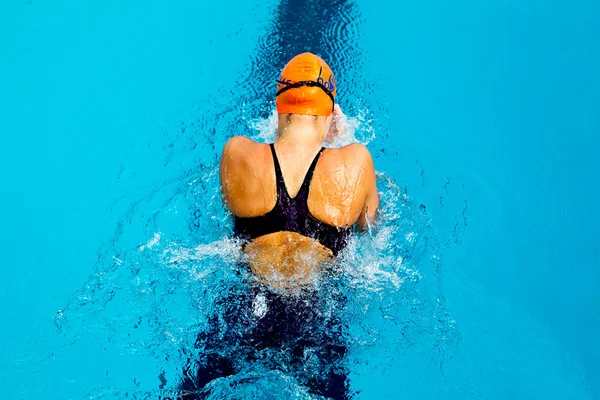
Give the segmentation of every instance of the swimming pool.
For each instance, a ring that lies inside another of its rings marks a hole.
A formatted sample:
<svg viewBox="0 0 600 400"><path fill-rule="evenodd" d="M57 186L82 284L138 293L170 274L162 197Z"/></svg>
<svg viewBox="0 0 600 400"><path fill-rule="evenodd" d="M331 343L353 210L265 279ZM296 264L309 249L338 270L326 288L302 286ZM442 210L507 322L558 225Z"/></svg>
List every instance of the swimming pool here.
<svg viewBox="0 0 600 400"><path fill-rule="evenodd" d="M356 139L368 145L375 159L383 199L382 228L355 241L346 261L354 301L348 308L351 384L359 399L397 398L490 399L597 399L600 392L600 276L599 191L597 162L600 80L599 5L594 2L429 2L399 4L339 0L320 4L292 2L206 4L119 2L85 3L24 1L0 4L0 147L3 176L0 218L2 250L1 399L155 398L176 385L186 356L219 290L234 279L235 245L227 240L230 223L220 204L215 167L222 144L234 133L268 140L273 105L271 81L290 56L305 49L322 54L337 74L340 104L351 118ZM253 385L222 386L224 398L267 398L274 393L306 395L291 377L261 370Z"/></svg>

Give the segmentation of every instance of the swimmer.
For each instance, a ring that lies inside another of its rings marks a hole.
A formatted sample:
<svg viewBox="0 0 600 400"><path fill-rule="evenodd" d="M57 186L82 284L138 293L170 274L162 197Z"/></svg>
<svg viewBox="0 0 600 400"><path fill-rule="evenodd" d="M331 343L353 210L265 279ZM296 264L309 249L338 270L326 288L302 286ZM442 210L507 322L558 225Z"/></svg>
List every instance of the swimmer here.
<svg viewBox="0 0 600 400"><path fill-rule="evenodd" d="M287 354L288 365L275 367L285 371L294 371L295 377L305 385L310 393L334 399L349 399L347 373L344 362L347 351L343 339L343 323L318 308L324 299L335 295L315 289L314 283L323 277L347 244L351 230L355 226L364 230L376 217L379 200L372 157L364 145L354 144L339 148L323 148L323 141L331 142L340 131L333 120L342 113L335 100L337 86L333 73L323 59L311 53L303 53L293 58L284 68L277 82L276 103L279 118L276 139L273 144L262 144L241 136L232 137L224 146L220 166L220 176L225 204L234 216L234 234L242 243L247 265L256 281L244 294L225 294L219 302L222 322L214 318L205 332L199 334L196 346L201 352L197 368L188 370L180 388L180 399L198 399L207 396L207 385L217 379L236 374L249 363L268 358L265 354Z"/></svg>
<svg viewBox="0 0 600 400"><path fill-rule="evenodd" d="M250 268L254 274L268 284L275 287L293 287L305 284L319 275L319 264L338 255L347 243L351 228L356 225L363 230L375 217L379 201L372 157L364 145L353 144L339 148L323 148L323 141L331 142L339 132L338 127L331 125L342 111L335 102L336 82L332 71L321 58L308 52L295 57L286 65L277 81L276 104L279 119L275 144L258 143L242 136L233 137L226 144L221 158L220 175L225 203L234 215L234 234L243 241Z"/></svg>

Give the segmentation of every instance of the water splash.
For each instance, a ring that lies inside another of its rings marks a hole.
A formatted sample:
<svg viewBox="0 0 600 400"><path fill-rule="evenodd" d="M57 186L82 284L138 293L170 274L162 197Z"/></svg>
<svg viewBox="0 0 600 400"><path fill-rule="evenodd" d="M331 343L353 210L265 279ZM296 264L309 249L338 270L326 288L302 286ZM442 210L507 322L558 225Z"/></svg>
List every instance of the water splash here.
<svg viewBox="0 0 600 400"><path fill-rule="evenodd" d="M69 341L68 346L78 348L83 338L94 343L95 348L113 348L119 356L108 361L107 370L130 357L143 357L154 365L155 379L140 380L135 370L130 371L129 381L139 383L119 388L109 385L87 393L86 398L128 397L143 398L176 392L184 368L192 368L199 355L197 341L199 332L205 331L213 319L224 321L223 293L238 293L242 296L250 274L239 266L242 256L238 242L230 239L231 221L220 198L216 156L213 162L159 185L130 203L120 220L115 235L100 253L95 272L67 305L54 316L57 333ZM378 173L378 184L381 197L380 220L369 232L355 235L340 257L339 274L322 288L324 293L329 293L320 309L322 315L341 319L346 327L345 344L350 351L347 359L355 374L371 374L383 369L407 349L428 352L441 367L455 352L460 336L445 306L439 282L441 266L438 244L427 213L389 175ZM287 392L290 398L308 398L307 388L298 382L296 372L280 367L288 362L282 354L265 351L261 357L271 362L244 365L240 374L211 382L212 398L268 398L266 393ZM374 134L368 120L357 119L357 127L346 129L352 141L368 141ZM274 133L274 113L269 119L249 121L250 126L258 128L258 137L268 141ZM263 315L265 306L257 296L249 310L253 315ZM342 308L334 299L342 297L346 299ZM365 369L365 360L369 360L369 367Z"/></svg>
<svg viewBox="0 0 600 400"><path fill-rule="evenodd" d="M331 143L325 142L325 147L339 148L354 143L361 143L365 145L369 144L376 136L368 110L364 109L360 109L358 115L349 117L345 114L336 116L336 123L342 133L335 138ZM274 108L268 118L253 118L247 121L247 126L256 133L250 137L256 141L266 143L274 142L276 136L278 120L278 116L277 112Z"/></svg>

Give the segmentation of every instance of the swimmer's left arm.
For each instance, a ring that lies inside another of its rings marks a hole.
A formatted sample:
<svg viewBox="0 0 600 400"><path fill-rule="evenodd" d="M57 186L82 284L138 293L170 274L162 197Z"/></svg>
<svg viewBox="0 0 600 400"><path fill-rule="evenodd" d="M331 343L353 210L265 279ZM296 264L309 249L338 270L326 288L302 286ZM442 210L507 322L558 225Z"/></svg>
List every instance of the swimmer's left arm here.
<svg viewBox="0 0 600 400"><path fill-rule="evenodd" d="M365 202L360 216L358 220L359 228L364 231L371 225L372 225L376 218L379 204L379 196L376 183L376 174L372 157L366 147L364 147L363 178L362 186L366 191Z"/></svg>

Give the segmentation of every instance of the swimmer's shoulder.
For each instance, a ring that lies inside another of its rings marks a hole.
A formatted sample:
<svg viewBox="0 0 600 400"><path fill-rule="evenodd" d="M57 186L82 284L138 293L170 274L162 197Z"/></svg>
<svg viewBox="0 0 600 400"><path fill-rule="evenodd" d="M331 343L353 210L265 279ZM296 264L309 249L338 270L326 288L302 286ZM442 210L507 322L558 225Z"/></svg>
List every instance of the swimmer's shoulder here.
<svg viewBox="0 0 600 400"><path fill-rule="evenodd" d="M270 190L271 187L275 187L275 176L273 172L273 163L269 145L256 142L246 137L236 136L228 140L223 149L220 166L220 180L225 202L233 214L242 217L252 217L264 214L273 207L277 198L276 190Z"/></svg>
<svg viewBox="0 0 600 400"><path fill-rule="evenodd" d="M309 210L316 218L326 223L336 226L348 226L353 225L360 220L375 176L372 158L367 148L361 144L353 144L338 148L329 148L324 151L315 172L308 201Z"/></svg>
<svg viewBox="0 0 600 400"><path fill-rule="evenodd" d="M358 161L362 161L368 158L371 159L371 155L368 149L365 145L358 143L354 143L339 148L345 152L345 153L350 155L352 160Z"/></svg>
<svg viewBox="0 0 600 400"><path fill-rule="evenodd" d="M227 141L224 147L223 152L223 157L234 157L238 158L252 155L254 152L262 150L268 150L269 145L262 143L256 142L248 137L242 136L234 136Z"/></svg>
<svg viewBox="0 0 600 400"><path fill-rule="evenodd" d="M343 165L348 169L352 171L358 169L365 169L363 168L373 169L373 159L368 149L364 144L355 143L338 148L330 148L324 153L326 162L331 165L338 165L336 166Z"/></svg>
<svg viewBox="0 0 600 400"><path fill-rule="evenodd" d="M257 142L245 136L234 136L227 141L223 149L221 160L221 165L232 163L236 164L237 166L250 165L248 166L260 165L264 163L265 159L271 158L271 154L269 145Z"/></svg>

